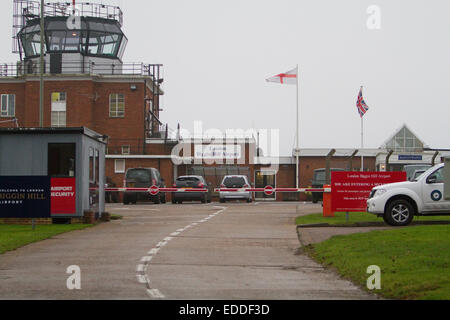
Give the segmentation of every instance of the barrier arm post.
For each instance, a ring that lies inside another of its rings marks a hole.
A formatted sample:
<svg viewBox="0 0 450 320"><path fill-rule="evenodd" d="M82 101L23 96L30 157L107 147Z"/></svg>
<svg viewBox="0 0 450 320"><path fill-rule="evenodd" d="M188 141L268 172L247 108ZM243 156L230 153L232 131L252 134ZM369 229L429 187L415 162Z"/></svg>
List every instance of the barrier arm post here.
<svg viewBox="0 0 450 320"><path fill-rule="evenodd" d="M331 185L324 185L323 200L323 216L326 217L334 217L334 213L332 210L332 202L331 189L330 191Z"/></svg>

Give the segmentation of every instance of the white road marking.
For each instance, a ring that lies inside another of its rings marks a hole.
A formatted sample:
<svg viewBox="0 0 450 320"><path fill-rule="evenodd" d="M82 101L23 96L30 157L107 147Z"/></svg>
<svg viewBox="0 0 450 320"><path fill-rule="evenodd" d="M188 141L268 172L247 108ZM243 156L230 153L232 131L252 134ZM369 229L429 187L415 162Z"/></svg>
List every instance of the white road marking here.
<svg viewBox="0 0 450 320"><path fill-rule="evenodd" d="M161 241L155 246L158 248L164 247L167 243L167 241Z"/></svg>
<svg viewBox="0 0 450 320"><path fill-rule="evenodd" d="M149 255L153 255L157 254L160 249L158 248L152 248L148 253Z"/></svg>
<svg viewBox="0 0 450 320"><path fill-rule="evenodd" d="M165 296L157 289L147 289L147 293L148 293L150 297L158 299L163 299Z"/></svg>
<svg viewBox="0 0 450 320"><path fill-rule="evenodd" d="M221 214L225 211L226 207L215 206L213 207L220 210L197 222L192 223L188 225L183 228L177 230L166 237L147 253L148 255L142 257L141 260L144 264L138 264L136 270L137 274L136 275L138 282L142 284L146 284L147 288L146 292L151 298L158 299L162 299L166 297L156 288L151 288L150 284L150 280L147 274L147 270L151 260L158 253L160 249L164 246L170 241L174 239L173 237L178 235L184 231L201 223L205 222L209 220L217 215ZM159 211L159 209L145 209L148 210L152 210Z"/></svg>
<svg viewBox="0 0 450 320"><path fill-rule="evenodd" d="M150 262L153 257L151 256L144 256L141 260L141 262Z"/></svg>
<svg viewBox="0 0 450 320"><path fill-rule="evenodd" d="M136 271L139 272L143 272L144 270L144 265L142 264L138 264L137 267Z"/></svg>
<svg viewBox="0 0 450 320"><path fill-rule="evenodd" d="M137 276L138 282L142 284L146 284L147 282L147 277L143 275L138 274Z"/></svg>

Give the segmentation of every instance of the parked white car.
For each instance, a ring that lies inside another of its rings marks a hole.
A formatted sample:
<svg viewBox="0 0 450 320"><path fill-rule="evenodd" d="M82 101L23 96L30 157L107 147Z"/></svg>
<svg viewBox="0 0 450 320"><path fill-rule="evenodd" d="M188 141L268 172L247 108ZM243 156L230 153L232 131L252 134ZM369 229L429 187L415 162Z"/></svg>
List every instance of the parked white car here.
<svg viewBox="0 0 450 320"><path fill-rule="evenodd" d="M246 175L228 175L223 178L221 185L221 188L236 189L241 189L250 188L251 186ZM228 200L232 200L241 199L245 200L250 203L252 200L252 192L246 191L220 191L219 194L220 202L223 203Z"/></svg>
<svg viewBox="0 0 450 320"><path fill-rule="evenodd" d="M450 215L450 201L444 199L444 177L443 175L444 163L435 166L429 169L419 176L416 180L389 184L378 186L372 189L369 199L367 201L367 212L382 216L385 222L394 226L404 226L410 224L413 219L414 215Z"/></svg>

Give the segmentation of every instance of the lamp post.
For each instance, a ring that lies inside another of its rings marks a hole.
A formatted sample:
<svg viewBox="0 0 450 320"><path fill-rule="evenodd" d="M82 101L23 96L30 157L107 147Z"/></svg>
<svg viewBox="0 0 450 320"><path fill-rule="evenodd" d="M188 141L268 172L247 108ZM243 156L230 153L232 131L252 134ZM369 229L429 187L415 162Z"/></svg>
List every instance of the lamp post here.
<svg viewBox="0 0 450 320"><path fill-rule="evenodd" d="M42 128L44 125L43 121L44 113L43 108L44 110L44 31L45 33L44 26L45 26L44 21L44 0L41 0L40 15L40 94L39 117L39 126Z"/></svg>

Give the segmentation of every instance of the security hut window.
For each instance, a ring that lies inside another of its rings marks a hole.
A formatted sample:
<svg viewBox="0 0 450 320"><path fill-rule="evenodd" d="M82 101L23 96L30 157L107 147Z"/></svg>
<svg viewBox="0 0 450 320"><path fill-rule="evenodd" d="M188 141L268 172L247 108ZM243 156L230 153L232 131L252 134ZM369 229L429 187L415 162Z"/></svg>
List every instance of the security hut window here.
<svg viewBox="0 0 450 320"><path fill-rule="evenodd" d="M54 127L66 127L66 93L64 92L59 92L55 93L52 93L51 117L51 126Z"/></svg>
<svg viewBox="0 0 450 320"><path fill-rule="evenodd" d="M111 94L110 97L110 106L109 113L111 118L123 118L125 115L125 101L124 94Z"/></svg>
<svg viewBox="0 0 450 320"><path fill-rule="evenodd" d="M123 159L116 159L115 162L115 173L125 173L125 160Z"/></svg>
<svg viewBox="0 0 450 320"><path fill-rule="evenodd" d="M89 181L90 183L94 183L95 182L94 178L95 174L95 167L94 162L95 164L94 153L94 149L90 147L89 150Z"/></svg>
<svg viewBox="0 0 450 320"><path fill-rule="evenodd" d="M13 94L2 94L1 97L1 101L0 116L3 117L14 117L15 115L15 95Z"/></svg>
<svg viewBox="0 0 450 320"><path fill-rule="evenodd" d="M99 181L100 175L99 176L100 170L100 155L99 150L95 149L95 181L97 184L101 181Z"/></svg>
<svg viewBox="0 0 450 320"><path fill-rule="evenodd" d="M71 143L67 144L52 144L52 143L48 145L48 174L52 177L75 177L76 172L75 163L76 145Z"/></svg>

